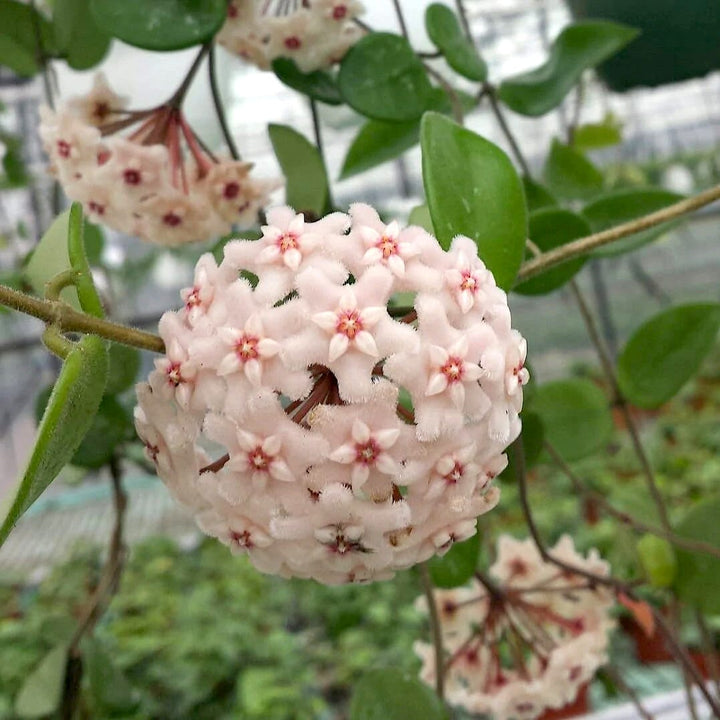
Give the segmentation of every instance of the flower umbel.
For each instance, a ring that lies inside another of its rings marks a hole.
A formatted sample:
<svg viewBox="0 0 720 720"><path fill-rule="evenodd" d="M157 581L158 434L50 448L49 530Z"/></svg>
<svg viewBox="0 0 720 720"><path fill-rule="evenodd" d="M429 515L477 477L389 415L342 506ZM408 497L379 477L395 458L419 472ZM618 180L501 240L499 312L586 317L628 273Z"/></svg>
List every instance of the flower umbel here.
<svg viewBox="0 0 720 720"><path fill-rule="evenodd" d="M174 495L192 509L201 528L237 552L246 552L258 569L287 576L311 577L326 583L372 581L444 552L476 531L476 518L497 504L499 493L491 480L506 464L504 449L519 434L522 398L524 347L500 310L508 301L475 254L465 259L482 278L483 289L465 311L457 307L455 288L444 280L457 261L420 227L383 226L372 208L357 205L348 216L338 212L312 223L288 208L271 209L260 241L229 241L220 266L207 254L199 260L193 286L182 291L183 308L164 315L159 327L168 351L139 393L137 428L159 473ZM413 293L414 305L399 312L395 305L398 293ZM249 271L259 278L254 287L239 272Z"/></svg>

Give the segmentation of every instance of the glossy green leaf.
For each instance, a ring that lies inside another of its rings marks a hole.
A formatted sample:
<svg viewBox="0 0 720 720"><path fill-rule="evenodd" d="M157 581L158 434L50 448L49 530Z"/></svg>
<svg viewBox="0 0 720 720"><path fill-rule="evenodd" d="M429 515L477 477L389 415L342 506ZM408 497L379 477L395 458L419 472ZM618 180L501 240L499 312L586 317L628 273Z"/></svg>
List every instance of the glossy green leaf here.
<svg viewBox="0 0 720 720"><path fill-rule="evenodd" d="M414 207L411 211L408 218L408 225L415 225L421 227L434 236L434 230L429 210L426 204L425 204Z"/></svg>
<svg viewBox="0 0 720 720"><path fill-rule="evenodd" d="M635 219L656 211L683 199L683 196L660 188L632 188L615 191L601 196L583 208L582 214L589 222L593 232L598 232ZM681 221L677 220L662 224L619 240L613 243L595 250L594 255L608 257L631 251L658 238Z"/></svg>
<svg viewBox="0 0 720 720"><path fill-rule="evenodd" d="M465 584L473 575L476 569L480 546L480 537L478 532L472 537L462 542L454 544L447 553L441 557L433 557L428 564L430 575L434 585L443 588L453 588Z"/></svg>
<svg viewBox="0 0 720 720"><path fill-rule="evenodd" d="M554 139L543 170L543 177L551 192L559 197L567 199L588 199L596 195L602 190L604 181L603 176L598 168L580 152Z"/></svg>
<svg viewBox="0 0 720 720"><path fill-rule="evenodd" d="M98 226L86 220L83 227L84 233L84 246L88 264L92 266L97 266L101 264L105 243L104 235L102 229Z"/></svg>
<svg viewBox="0 0 720 720"><path fill-rule="evenodd" d="M673 547L667 540L651 534L645 534L637 543L638 555L646 575L654 587L663 588L670 587L673 583L677 573L677 559Z"/></svg>
<svg viewBox="0 0 720 720"><path fill-rule="evenodd" d="M523 176L522 181L526 199L527 206L530 213L545 207L553 207L558 205L558 201L547 188L538 182L527 176Z"/></svg>
<svg viewBox="0 0 720 720"><path fill-rule="evenodd" d="M420 121L392 122L373 120L369 120L361 128L351 145L345 158L339 179L344 179L368 170L397 157L414 146L419 142L420 128Z"/></svg>
<svg viewBox="0 0 720 720"><path fill-rule="evenodd" d="M485 81L487 77L487 65L479 55L474 45L465 35L454 12L448 6L438 3L433 3L426 9L425 20L426 29L430 39L442 53L451 68L468 79L479 82Z"/></svg>
<svg viewBox="0 0 720 720"><path fill-rule="evenodd" d="M53 7L53 22L58 50L70 67L76 70L86 70L98 64L104 57L108 51L111 39L110 34L102 30L97 24L93 15L90 11L90 0L54 0Z"/></svg>
<svg viewBox="0 0 720 720"><path fill-rule="evenodd" d="M276 58L272 64L272 68L279 80L289 87L318 101L331 105L343 105L343 99L334 76L326 71L321 70L305 73L300 70L294 60L287 58Z"/></svg>
<svg viewBox="0 0 720 720"><path fill-rule="evenodd" d="M619 51L638 35L638 31L625 25L602 20L581 22L565 27L552 44L548 59L538 68L507 79L501 83L499 91L500 99L515 112L530 116L540 116L557 107L579 79L584 71L597 65Z"/></svg>
<svg viewBox="0 0 720 720"><path fill-rule="evenodd" d="M598 149L608 147L622 142L621 125L617 118L612 113L608 113L601 123L588 123L581 125L574 130L573 135L573 146L582 151Z"/></svg>
<svg viewBox="0 0 720 720"><path fill-rule="evenodd" d="M357 111L368 118L393 121L406 121L419 119L423 112L429 108L433 96L432 88L423 65L406 39L393 34L375 32L367 35L352 47L342 61L338 77L339 88L347 103Z"/></svg>
<svg viewBox="0 0 720 720"><path fill-rule="evenodd" d="M539 415L545 430L545 439L568 461L578 460L591 454L605 445L612 433L613 425L608 399L600 388L589 380L581 379L573 379L546 383L538 386L527 408Z"/></svg>
<svg viewBox="0 0 720 720"><path fill-rule="evenodd" d="M38 61L36 26L39 29L43 47L46 52L53 52L54 41L52 28L44 17L27 3L19 2L15 0L0 0L0 66L8 67L17 74L24 77L31 77L41 70Z"/></svg>
<svg viewBox="0 0 720 720"><path fill-rule="evenodd" d="M57 216L43 236L27 262L24 272L25 278L37 295L43 297L45 292L45 283L58 274L71 268L68 247L69 209ZM64 288L59 297L76 309L81 310L77 292L74 286Z"/></svg>
<svg viewBox="0 0 720 720"><path fill-rule="evenodd" d="M104 317L104 310L93 281L85 250L82 206L76 202L71 205L68 222L68 233L67 240L69 261L72 268L77 274L75 285L79 301L83 311L96 317L100 318Z"/></svg>
<svg viewBox="0 0 720 720"><path fill-rule="evenodd" d="M529 469L537 463L541 455L545 438L545 433L541 417L536 413L526 410L521 414L522 424L522 436L525 468ZM504 481L517 482L517 473L514 459L515 455L511 448L507 453L508 465L499 477Z"/></svg>
<svg viewBox="0 0 720 720"><path fill-rule="evenodd" d="M394 668L378 668L365 673L356 685L350 705L349 720L424 720L447 720L448 714L442 703L432 689L415 677Z"/></svg>
<svg viewBox="0 0 720 720"><path fill-rule="evenodd" d="M618 380L623 395L634 405L644 408L655 408L672 398L689 379L696 373L704 359L713 349L720 325L720 303L704 303L678 306L664 311L653 317L634 332L623 349L618 360Z"/></svg>
<svg viewBox="0 0 720 720"><path fill-rule="evenodd" d="M213 37L225 21L227 10L226 0L146 0L91 0L91 10L98 25L103 31L131 45L148 50L167 51L177 50L207 42Z"/></svg>
<svg viewBox="0 0 720 720"><path fill-rule="evenodd" d="M329 191L327 175L323 160L317 148L302 135L288 126L274 124L270 124L268 128L271 141L276 155L286 179L286 202L298 212L310 213L318 217L324 214L329 200Z"/></svg>
<svg viewBox="0 0 720 720"><path fill-rule="evenodd" d="M576 239L590 235L591 231L587 221L579 215L565 209L549 207L531 213L529 219L529 230L530 238L541 251L545 252L566 244ZM573 277L584 265L586 258L580 257L561 264L541 274L514 287L512 291L525 295L537 295L549 293L561 287ZM529 250L526 257L533 257Z"/></svg>
<svg viewBox="0 0 720 720"><path fill-rule="evenodd" d="M73 456L70 462L74 465L91 469L97 469L109 463L118 446L126 439L132 430L133 424L132 418L122 405L112 396L104 396L91 425Z"/></svg>
<svg viewBox="0 0 720 720"><path fill-rule="evenodd" d="M27 677L16 698L14 710L16 716L25 720L36 718L42 718L52 714L58 709L62 696L67 659L67 647L64 643L49 651L34 670Z"/></svg>
<svg viewBox="0 0 720 720"><path fill-rule="evenodd" d="M678 597L685 602L694 605L704 613L713 614L720 614L720 559L703 552L693 552L676 547L677 569L674 585ZM720 550L720 497L702 501L689 511L675 529L677 535L688 539L707 542Z"/></svg>
<svg viewBox="0 0 720 720"><path fill-rule="evenodd" d="M135 383L140 369L141 360L139 351L132 347L112 342L109 349L109 367L108 380L105 392L106 395L115 395L128 389Z"/></svg>
<svg viewBox="0 0 720 720"><path fill-rule="evenodd" d="M480 256L493 273L499 286L507 290L513 283L523 257L528 228L526 207L522 184L509 158L497 146L437 113L427 113L423 118L421 127L422 166L425 191L436 235L442 247L447 249L455 235L462 234L474 240L478 246Z"/></svg>
<svg viewBox="0 0 720 720"><path fill-rule="evenodd" d="M110 714L124 714L130 712L138 705L139 699L123 672L117 666L111 653L98 638L91 636L84 639L82 649L90 687L95 706Z"/></svg>
<svg viewBox="0 0 720 720"><path fill-rule="evenodd" d="M0 507L0 544L2 544L17 521L55 478L63 467L70 461L92 423L99 406L106 385L108 368L107 346L105 342L96 336L88 335L83 337L68 355L54 387L38 430L35 444L26 469L15 490L8 494L6 501Z"/></svg>

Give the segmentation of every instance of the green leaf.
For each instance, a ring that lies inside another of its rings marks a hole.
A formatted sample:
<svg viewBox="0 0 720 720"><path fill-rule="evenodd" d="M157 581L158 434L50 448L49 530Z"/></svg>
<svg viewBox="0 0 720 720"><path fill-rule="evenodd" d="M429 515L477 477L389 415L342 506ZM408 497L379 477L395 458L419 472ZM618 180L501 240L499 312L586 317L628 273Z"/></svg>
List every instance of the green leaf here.
<svg viewBox="0 0 720 720"><path fill-rule="evenodd" d="M100 227L87 221L83 225L84 233L84 245L87 258L89 265L96 266L100 266L105 243L104 235Z"/></svg>
<svg viewBox="0 0 720 720"><path fill-rule="evenodd" d="M37 32L35 28L39 28L43 47L48 53L53 51L53 35L51 26L43 16L27 3L18 2L14 0L0 0L0 66L6 66L19 75L25 77L31 77L41 70L37 60Z"/></svg>
<svg viewBox="0 0 720 720"><path fill-rule="evenodd" d="M106 342L95 336L87 335L70 351L56 382L38 430L36 441L26 469L14 492L10 493L0 508L0 546L17 521L55 478L63 467L70 461L92 423L101 401L107 379L108 363Z"/></svg>
<svg viewBox="0 0 720 720"><path fill-rule="evenodd" d="M545 439L545 431L540 416L536 413L525 410L521 415L522 423L522 436L525 468L528 469L534 466L540 458L542 452ZM502 480L510 482L517 482L517 476L514 457L514 453L511 448L507 454L508 460L508 465L499 476Z"/></svg>
<svg viewBox="0 0 720 720"><path fill-rule="evenodd" d="M91 10L99 27L107 33L131 45L148 50L167 51L177 50L208 42L225 22L227 10L227 0L148 0L91 0Z"/></svg>
<svg viewBox="0 0 720 720"><path fill-rule="evenodd" d="M38 665L27 677L15 701L14 713L21 719L41 718L54 713L60 704L64 682L67 659L67 647L64 643L49 651Z"/></svg>
<svg viewBox="0 0 720 720"><path fill-rule="evenodd" d="M545 207L552 207L558 205L558 201L550 192L546 187L527 176L523 176L522 181L525 194L528 211L532 212Z"/></svg>
<svg viewBox="0 0 720 720"><path fill-rule="evenodd" d="M570 211L559 208L548 207L530 213L529 224L530 239L544 252L554 249L574 240L591 234L590 226L584 218ZM514 287L512 291L525 295L539 295L554 291L570 280L584 265L586 258L580 257L561 264L541 274ZM527 257L533 257L528 250Z"/></svg>
<svg viewBox="0 0 720 720"><path fill-rule="evenodd" d="M434 230L429 210L426 204L414 207L410 212L408 220L408 225L415 225L421 227L431 234L434 234Z"/></svg>
<svg viewBox="0 0 720 720"><path fill-rule="evenodd" d="M437 113L427 113L423 118L421 126L422 164L425 191L436 235L442 247L447 249L455 235L462 234L474 240L478 246L480 256L493 273L499 286L507 290L512 284L522 261L527 235L527 214L522 183L508 157L494 144Z"/></svg>
<svg viewBox="0 0 720 720"><path fill-rule="evenodd" d="M77 274L75 285L79 301L83 311L99 318L104 317L104 310L93 281L85 250L82 208L80 203L74 202L71 206L69 213L67 242L68 248L68 255L71 267Z"/></svg>
<svg viewBox="0 0 720 720"><path fill-rule="evenodd" d="M286 179L286 202L298 212L311 213L318 217L324 214L329 200L329 191L327 175L323 160L317 148L302 135L288 126L271 124L267 127L274 150Z"/></svg>
<svg viewBox="0 0 720 720"><path fill-rule="evenodd" d="M665 539L646 533L637 543L637 550L643 568L650 582L654 587L663 588L670 587L673 583L677 573L677 559L672 545Z"/></svg>
<svg viewBox="0 0 720 720"><path fill-rule="evenodd" d="M132 418L122 405L112 396L104 396L91 425L73 456L71 460L72 465L92 469L97 469L109 463L118 447L129 434L133 426Z"/></svg>
<svg viewBox="0 0 720 720"><path fill-rule="evenodd" d="M447 720L448 714L442 703L432 689L408 674L394 668L379 668L365 673L355 688L351 702L349 720L424 720Z"/></svg>
<svg viewBox="0 0 720 720"><path fill-rule="evenodd" d="M543 172L544 179L552 193L562 198L569 199L587 199L596 195L603 187L603 174L582 153L554 139Z"/></svg>
<svg viewBox="0 0 720 720"><path fill-rule="evenodd" d="M701 611L708 614L720 614L720 559L703 552L693 552L676 547L677 569L674 585L678 597L685 602L695 605ZM687 539L707 542L720 550L720 498L715 497L701 502L691 509L676 528L676 534Z"/></svg>
<svg viewBox="0 0 720 720"><path fill-rule="evenodd" d="M453 588L465 584L473 575L476 569L480 546L480 537L478 531L473 536L462 542L454 544L446 554L441 557L434 557L428 562L429 571L434 585L443 588Z"/></svg>
<svg viewBox="0 0 720 720"><path fill-rule="evenodd" d="M91 636L84 639L82 649L92 696L95 704L101 709L111 714L123 714L131 712L138 704L139 699L125 676L115 663L113 656L98 638Z"/></svg>
<svg viewBox="0 0 720 720"><path fill-rule="evenodd" d="M331 105L343 105L343 99L334 77L329 72L320 70L307 73L302 72L291 58L276 58L272 64L272 68L279 80L289 87L316 100Z"/></svg>
<svg viewBox="0 0 720 720"><path fill-rule="evenodd" d="M368 170L396 157L417 144L419 140L420 130L420 121L396 122L390 122L375 120L369 120L361 128L351 145L345 158L339 179L344 179Z"/></svg>
<svg viewBox="0 0 720 720"><path fill-rule="evenodd" d="M612 113L608 113L601 123L589 123L581 125L575 129L572 136L573 140L573 146L582 151L598 149L608 147L622 142L621 125L617 118Z"/></svg>
<svg viewBox="0 0 720 720"><path fill-rule="evenodd" d="M618 360L618 381L623 395L635 406L651 409L658 407L673 397L684 384L696 373L704 359L713 349L720 324L720 303L679 305L656 315L635 331L623 349Z"/></svg>
<svg viewBox="0 0 720 720"><path fill-rule="evenodd" d="M29 175L23 157L23 146L22 141L19 137L5 133L0 133L0 140L5 146L5 154L2 159L2 168L6 177L0 179L0 189L15 188L26 186L29 181Z"/></svg>
<svg viewBox="0 0 720 720"><path fill-rule="evenodd" d="M656 211L683 199L683 196L660 188L633 188L615 191L599 197L584 207L582 213L589 223L593 232L598 232L635 219ZM608 245L594 250L594 255L608 257L631 251L658 238L682 220L678 219L654 227L627 237Z"/></svg>
<svg viewBox="0 0 720 720"><path fill-rule="evenodd" d="M431 40L442 53L451 68L468 79L479 82L485 81L487 77L487 65L477 52L473 43L466 37L461 28L457 18L450 8L440 3L433 3L426 9L425 22L428 35Z"/></svg>
<svg viewBox="0 0 720 720"><path fill-rule="evenodd" d="M607 21L598 20L577 23L565 27L552 44L549 57L545 63L533 70L507 79L500 84L499 97L509 107L517 113L530 116L540 116L558 106L586 69L594 67L619 51L638 35L638 31L628 26Z"/></svg>
<svg viewBox="0 0 720 720"><path fill-rule="evenodd" d="M342 60L338 77L339 88L347 103L362 115L379 120L406 121L419 119L423 112L429 108L433 95L432 88L423 65L406 39L393 34L373 32L367 35L352 47Z"/></svg>
<svg viewBox="0 0 720 720"><path fill-rule="evenodd" d="M45 283L56 275L71 268L71 264L68 250L68 232L70 211L66 210L55 219L43 236L27 262L24 273L25 278L37 295L43 297L45 292ZM59 297L79 311L81 308L75 286L65 287Z"/></svg>
<svg viewBox="0 0 720 720"><path fill-rule="evenodd" d="M128 346L112 342L109 349L109 364L108 381L104 395L116 395L131 387L134 383L140 370L141 358L138 350Z"/></svg>
<svg viewBox="0 0 720 720"><path fill-rule="evenodd" d="M545 430L545 439L568 461L578 460L589 455L606 444L612 432L613 426L608 400L603 392L596 384L584 379L573 379L541 384L528 404L528 409L538 414Z"/></svg>
<svg viewBox="0 0 720 720"><path fill-rule="evenodd" d="M53 7L53 21L58 50L70 67L76 70L86 70L98 64L106 54L110 44L111 36L98 27L94 17L90 10L90 0L54 0Z"/></svg>

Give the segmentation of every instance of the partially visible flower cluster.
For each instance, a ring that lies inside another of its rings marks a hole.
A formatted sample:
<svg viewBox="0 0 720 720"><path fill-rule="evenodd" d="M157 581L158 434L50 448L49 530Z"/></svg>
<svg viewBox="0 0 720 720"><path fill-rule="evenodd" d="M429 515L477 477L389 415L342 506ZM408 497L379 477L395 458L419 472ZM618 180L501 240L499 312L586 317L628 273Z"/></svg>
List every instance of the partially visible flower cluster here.
<svg viewBox="0 0 720 720"><path fill-rule="evenodd" d="M228 6L228 16L225 24L218 35L218 42L231 52L242 57L263 69L269 69L273 60L280 57L293 59L304 73L329 66L340 61L347 51L360 37L361 29L352 21L363 12L363 5L357 0L231 0Z"/></svg>
<svg viewBox="0 0 720 720"><path fill-rule="evenodd" d="M337 212L311 223L287 207L271 210L260 241L229 241L219 267L209 254L199 260L193 286L183 291L184 308L164 314L159 327L168 352L140 390L135 426L170 493L193 510L201 528L238 552L246 552L261 571L337 583L380 579L426 559L475 534L477 517L495 506L499 493L490 480L506 466L505 448L519 434L523 384L528 380L525 341L512 329L507 299L479 258L473 241L458 236L447 253L423 228L384 224L370 206L356 203L348 216ZM397 297L409 299L413 307L395 308ZM254 285L239 272L248 271L258 278Z"/></svg>
<svg viewBox="0 0 720 720"><path fill-rule="evenodd" d="M504 534L499 538L496 561L489 569L490 578L479 574L466 586L450 590L435 590L435 600L442 630L443 646L446 656L445 685L448 701L473 713L484 713L497 720L533 720L545 710L561 708L574 700L579 691L607 659L608 635L614 624L609 615L614 596L606 586L591 583L583 576L565 571L543 560L531 539L520 541ZM609 574L609 565L593 550L585 558L575 550L572 539L566 535L550 551L554 557L573 567L604 577ZM418 642L414 648L423 661L421 677L428 684L434 685L437 672L434 649L430 644ZM416 603L426 611L427 604L423 596Z"/></svg>
<svg viewBox="0 0 720 720"><path fill-rule="evenodd" d="M251 164L217 158L206 149L172 101L147 111L125 111L126 101L111 90L102 74L97 74L92 91L86 96L72 99L59 113L42 107L40 134L51 162L50 171L58 179L69 198L82 202L87 215L92 220L151 242L172 246L216 237L228 233L234 224L244 229L253 225L270 192L280 186L279 182L256 180L250 176ZM113 134L137 124L138 128L127 137Z"/></svg>

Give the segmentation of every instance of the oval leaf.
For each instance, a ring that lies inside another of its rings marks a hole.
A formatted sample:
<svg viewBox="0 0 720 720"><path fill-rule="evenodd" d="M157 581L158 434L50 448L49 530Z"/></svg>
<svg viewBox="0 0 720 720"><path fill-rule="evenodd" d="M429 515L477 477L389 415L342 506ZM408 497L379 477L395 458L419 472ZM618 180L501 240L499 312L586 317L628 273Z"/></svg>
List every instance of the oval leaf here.
<svg viewBox="0 0 720 720"><path fill-rule="evenodd" d="M365 674L357 684L354 691L350 707L350 720L429 720L447 720L447 713L441 702L433 691L417 679L395 668L378 668Z"/></svg>
<svg viewBox="0 0 720 720"><path fill-rule="evenodd" d="M477 52L473 43L466 37L461 28L457 18L450 8L440 3L433 3L426 9L425 20L427 32L431 40L442 53L451 68L468 79L479 82L485 81L487 77L487 65Z"/></svg>
<svg viewBox="0 0 720 720"><path fill-rule="evenodd" d="M53 22L58 49L70 67L76 70L86 70L98 64L106 54L110 44L111 36L98 27L93 15L90 11L90 0L54 0L53 7Z"/></svg>
<svg viewBox="0 0 720 720"><path fill-rule="evenodd" d="M14 492L10 493L6 502L0 509L0 546L4 541L16 522L56 477L65 464L70 461L92 423L99 406L106 385L108 366L107 347L104 341L95 336L85 336L68 355L54 387L38 430L36 441L25 472Z"/></svg>
<svg viewBox="0 0 720 720"><path fill-rule="evenodd" d="M317 148L302 135L293 129L283 125L270 124L268 128L270 138L276 155L286 179L286 202L298 212L310 213L317 217L324 214L329 198L328 180L323 160Z"/></svg>
<svg viewBox="0 0 720 720"><path fill-rule="evenodd" d="M429 106L433 97L432 88L421 60L417 56L405 38L389 33L371 33L363 38L351 48L342 61L338 78L339 88L347 103L362 115L379 120L406 121L418 119Z"/></svg>
<svg viewBox="0 0 720 720"><path fill-rule="evenodd" d="M480 537L478 531L473 536L462 542L454 544L447 553L441 557L434 557L428 564L429 571L434 585L443 588L453 588L465 584L473 575L476 569L480 546Z"/></svg>
<svg viewBox="0 0 720 720"><path fill-rule="evenodd" d="M437 113L427 113L423 118L421 126L422 164L424 186L429 208L437 238L443 248L447 249L455 235L462 234L474 240L478 246L480 256L494 275L499 286L507 290L513 283L523 257L527 232L527 214L522 184L509 158L494 144Z"/></svg>
<svg viewBox="0 0 720 720"><path fill-rule="evenodd" d="M302 72L292 58L276 58L271 65L279 80L289 87L316 100L332 105L341 105L343 100L335 79L329 72L319 70L308 73Z"/></svg>
<svg viewBox="0 0 720 720"><path fill-rule="evenodd" d="M133 46L149 50L168 51L190 47L210 40L224 23L227 11L227 0L148 0L91 0L91 10L99 27L107 33Z"/></svg>
<svg viewBox="0 0 720 720"><path fill-rule="evenodd" d="M15 701L15 714L22 719L42 718L54 713L58 708L61 700L65 676L67 660L67 647L64 643L49 651L38 665L27 677Z"/></svg>
<svg viewBox="0 0 720 720"><path fill-rule="evenodd" d="M421 227L431 234L433 234L434 230L432 224L432 220L427 205L423 204L424 205L419 205L413 208L410 213L408 219L408 225L412 226L413 225Z"/></svg>
<svg viewBox="0 0 720 720"><path fill-rule="evenodd" d="M589 222L593 232L598 232L635 219L659 210L683 199L682 195L659 188L633 188L616 191L599 197L583 208L582 214ZM677 219L621 239L613 243L595 250L593 254L599 256L613 256L633 250L658 238L681 221Z"/></svg>
<svg viewBox="0 0 720 720"><path fill-rule="evenodd" d="M618 381L623 394L630 402L639 407L651 409L659 406L670 399L697 371L703 360L713 348L720 324L720 304L709 303L678 306L662 312L641 326L631 337L625 346L618 360Z"/></svg>
<svg viewBox="0 0 720 720"><path fill-rule="evenodd" d="M676 547L677 569L674 586L677 594L681 600L694 605L704 613L713 614L720 614L720 559L705 553L693 552ZM676 534L687 539L707 542L720 550L720 498L714 498L697 504L683 519L676 528Z"/></svg>
<svg viewBox="0 0 720 720"><path fill-rule="evenodd" d="M567 199L585 199L593 197L601 191L604 182L602 173L580 152L554 139L552 143L551 149L543 170L543 176L550 190L559 197Z"/></svg>
<svg viewBox="0 0 720 720"><path fill-rule="evenodd" d="M677 570L677 559L672 545L665 539L646 533L637 543L637 550L643 568L650 582L654 587L663 588L671 586L675 578Z"/></svg>
<svg viewBox="0 0 720 720"><path fill-rule="evenodd" d="M35 10L29 3L21 2L14 0L0 0L0 65L8 67L14 72L23 77L30 77L41 70L38 61L36 28L39 28L44 50L48 52L54 52L53 43L54 39L52 28L43 15Z"/></svg>
<svg viewBox="0 0 720 720"><path fill-rule="evenodd" d="M597 65L619 51L638 35L638 31L626 25L599 20L582 22L570 25L564 29L552 44L549 57L544 64L533 70L507 79L501 83L499 91L500 99L515 112L530 116L540 116L558 106L570 90L578 81L583 71Z"/></svg>
<svg viewBox="0 0 720 720"><path fill-rule="evenodd" d="M530 213L545 207L553 207L558 205L558 201L550 192L546 187L527 176L523 176L522 179L528 210Z"/></svg>
<svg viewBox="0 0 720 720"><path fill-rule="evenodd" d="M540 416L545 432L545 439L568 461L578 460L589 455L604 445L608 440L612 432L613 426L608 400L602 390L587 379L572 379L543 384L537 387L528 408Z"/></svg>
<svg viewBox="0 0 720 720"><path fill-rule="evenodd" d="M102 400L91 425L73 456L70 462L74 465L91 469L97 469L109 463L113 456L116 449L132 431L133 424L132 418L126 409L112 396L106 396Z"/></svg>
<svg viewBox="0 0 720 720"><path fill-rule="evenodd" d="M134 384L140 369L141 360L139 351L137 349L124 345L116 343L111 343L109 351L109 365L108 380L105 392L105 395L115 395L128 389Z"/></svg>
<svg viewBox="0 0 720 720"><path fill-rule="evenodd" d="M549 207L530 213L529 223L530 239L544 252L563 245L576 239L590 235L591 231L587 221L580 216L568 210ZM568 282L584 265L586 258L580 257L561 264L513 288L516 293L527 295L537 295L552 292ZM528 256L533 257L529 251Z"/></svg>

